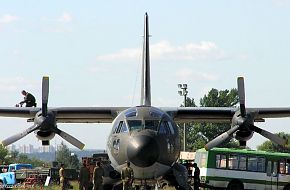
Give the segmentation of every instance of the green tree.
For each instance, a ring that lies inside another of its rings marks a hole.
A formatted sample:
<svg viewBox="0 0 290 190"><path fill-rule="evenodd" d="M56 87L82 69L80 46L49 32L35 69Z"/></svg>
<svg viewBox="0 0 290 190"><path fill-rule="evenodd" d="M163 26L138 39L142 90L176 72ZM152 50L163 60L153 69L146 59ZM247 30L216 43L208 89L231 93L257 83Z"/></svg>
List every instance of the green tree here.
<svg viewBox="0 0 290 190"><path fill-rule="evenodd" d="M288 144L284 147L280 145L276 144L269 140L266 140L265 142L258 146L257 145L257 150L269 151L276 152L283 152L290 153L290 145ZM290 138L290 134L287 134L283 132L278 132L280 133L275 133L279 136L285 139L288 139L289 142Z"/></svg>
<svg viewBox="0 0 290 190"><path fill-rule="evenodd" d="M8 151L6 147L1 144L0 145L0 161L1 163L0 164L7 163L7 159Z"/></svg>
<svg viewBox="0 0 290 190"><path fill-rule="evenodd" d="M76 155L70 151L68 147L62 142L61 144L61 148L58 150L57 151L56 161L63 164L67 168L79 169L80 165L80 162L77 156L78 155Z"/></svg>
<svg viewBox="0 0 290 190"><path fill-rule="evenodd" d="M226 131L231 127L229 123L189 123L187 129L187 149L195 151L196 149L203 148L205 144L219 135ZM213 88L209 91L207 95L200 99L200 107L235 107L238 102L238 94L237 89L225 90L218 90ZM220 147L238 147L238 143L233 139L229 139L223 143ZM195 105L194 101L191 105Z"/></svg>
<svg viewBox="0 0 290 190"><path fill-rule="evenodd" d="M19 151L14 151L8 152L8 150L7 149L7 153L4 159L6 164L15 163L27 163L32 164L33 168L34 167L42 166L45 162L36 158L29 158L26 154L22 153L17 152Z"/></svg>
<svg viewBox="0 0 290 190"><path fill-rule="evenodd" d="M184 137L183 139L184 131L184 127L182 126L186 125L185 129L186 137L187 140L188 136L188 134L191 127L189 126L194 126L190 123L180 123L179 126L179 133L181 141L180 141L183 148ZM195 101L194 98L187 97L186 100L186 107L196 107ZM184 107L184 103L180 105L180 107ZM188 144L188 141L186 140L186 143L187 144ZM187 149L187 145L186 146L186 150Z"/></svg>

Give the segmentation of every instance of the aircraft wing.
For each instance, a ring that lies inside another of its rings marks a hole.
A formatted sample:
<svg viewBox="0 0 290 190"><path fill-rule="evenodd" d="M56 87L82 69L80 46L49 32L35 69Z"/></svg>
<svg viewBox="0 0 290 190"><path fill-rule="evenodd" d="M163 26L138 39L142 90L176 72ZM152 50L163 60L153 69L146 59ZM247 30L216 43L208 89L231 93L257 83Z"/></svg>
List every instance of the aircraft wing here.
<svg viewBox="0 0 290 190"><path fill-rule="evenodd" d="M238 110L239 112L239 108L232 107L178 107L174 108L160 108L165 111L170 115L171 115L175 122L179 123L190 122L210 122L227 123L231 123L231 121L234 115ZM273 118L290 117L290 108L247 108L247 113L254 113L254 121L257 122L263 122L265 117L266 118Z"/></svg>
<svg viewBox="0 0 290 190"><path fill-rule="evenodd" d="M59 123L111 123L118 114L120 112L128 108L126 107L56 107L54 108L52 107L47 110L55 113L56 121ZM36 114L40 111L41 111L41 108L28 107L3 107L5 108L0 108L0 117L10 117L27 118L29 122L34 120Z"/></svg>
<svg viewBox="0 0 290 190"><path fill-rule="evenodd" d="M58 123L111 123L118 114L120 112L128 108L129 107L52 107L47 110L54 112ZM161 109L171 115L175 122L179 123L190 122L211 122L226 123L230 123L234 115L240 108L231 107L181 107L164 107L159 109ZM290 108L247 108L247 114L251 112L255 113L255 122L264 121L264 118L273 118L290 117ZM33 120L37 112L41 111L41 108L13 107L4 107L0 109L0 117L10 117L27 118L29 122Z"/></svg>

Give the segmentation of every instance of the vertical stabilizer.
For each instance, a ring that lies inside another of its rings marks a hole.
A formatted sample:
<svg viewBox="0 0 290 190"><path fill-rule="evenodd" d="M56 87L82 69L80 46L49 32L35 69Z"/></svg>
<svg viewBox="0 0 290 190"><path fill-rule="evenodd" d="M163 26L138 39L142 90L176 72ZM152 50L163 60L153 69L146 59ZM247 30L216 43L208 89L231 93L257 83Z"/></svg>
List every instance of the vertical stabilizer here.
<svg viewBox="0 0 290 190"><path fill-rule="evenodd" d="M148 17L147 13L145 13L144 28L144 34L143 51L142 70L142 75L141 94L141 105L147 106L151 106L151 96L150 77L150 66L149 47L149 34Z"/></svg>

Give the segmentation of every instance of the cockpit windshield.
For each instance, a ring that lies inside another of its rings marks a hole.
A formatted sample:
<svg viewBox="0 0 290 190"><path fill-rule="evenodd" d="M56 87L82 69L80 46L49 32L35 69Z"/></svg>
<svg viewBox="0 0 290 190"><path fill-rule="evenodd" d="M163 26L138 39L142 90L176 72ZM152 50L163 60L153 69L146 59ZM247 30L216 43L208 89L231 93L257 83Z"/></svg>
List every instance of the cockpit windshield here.
<svg viewBox="0 0 290 190"><path fill-rule="evenodd" d="M129 126L130 130L135 130L142 129L142 120L127 120L127 122Z"/></svg>
<svg viewBox="0 0 290 190"><path fill-rule="evenodd" d="M158 120L145 120L145 129L150 129L156 131L157 131L159 124L160 121Z"/></svg>
<svg viewBox="0 0 290 190"><path fill-rule="evenodd" d="M129 126L130 130L135 130L146 129L150 129L156 131L158 130L158 125L159 127L160 120L145 120L143 123L142 120L127 120L127 122Z"/></svg>

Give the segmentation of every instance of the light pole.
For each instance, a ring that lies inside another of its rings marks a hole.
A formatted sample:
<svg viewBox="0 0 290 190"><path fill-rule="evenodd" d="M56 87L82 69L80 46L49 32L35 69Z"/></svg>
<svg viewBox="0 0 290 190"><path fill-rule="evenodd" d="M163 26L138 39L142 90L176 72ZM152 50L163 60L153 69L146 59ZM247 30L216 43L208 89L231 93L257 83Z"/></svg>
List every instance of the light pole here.
<svg viewBox="0 0 290 190"><path fill-rule="evenodd" d="M188 93L187 88L187 84L178 84L178 88L182 90L177 91L179 92L178 93L180 96L184 96L184 107L186 107L186 98ZM183 131L183 151L187 150L186 149L186 126L184 122Z"/></svg>

